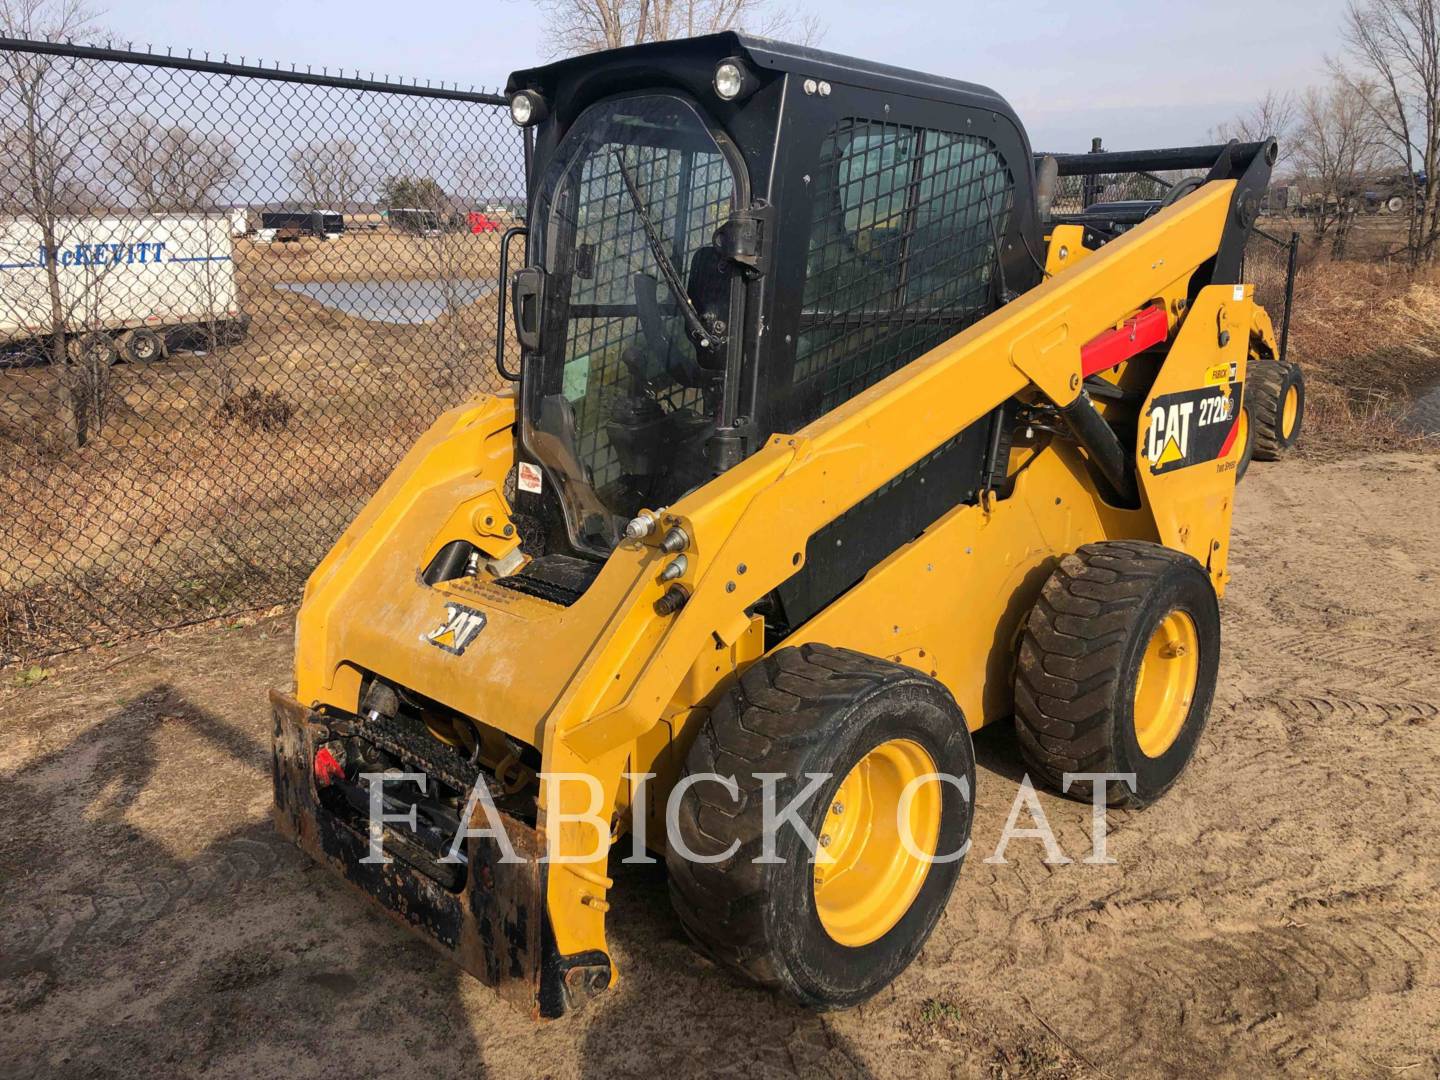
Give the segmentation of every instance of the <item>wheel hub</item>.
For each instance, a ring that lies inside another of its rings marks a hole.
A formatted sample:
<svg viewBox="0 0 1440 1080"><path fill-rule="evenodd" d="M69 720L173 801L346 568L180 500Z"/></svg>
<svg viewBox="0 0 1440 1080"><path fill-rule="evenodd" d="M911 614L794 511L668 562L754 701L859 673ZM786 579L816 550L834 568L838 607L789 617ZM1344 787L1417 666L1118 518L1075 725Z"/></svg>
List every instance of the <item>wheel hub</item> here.
<svg viewBox="0 0 1440 1080"><path fill-rule="evenodd" d="M1299 392L1298 387L1292 384L1287 389L1282 407L1281 430L1282 437L1287 440L1292 436L1294 429L1299 407Z"/></svg>
<svg viewBox="0 0 1440 1080"><path fill-rule="evenodd" d="M1133 709L1135 734L1141 751L1151 758L1160 757L1174 744L1189 714L1196 690L1199 668L1198 632L1193 620L1185 611L1171 610L1153 633L1142 657L1137 677Z"/></svg>
<svg viewBox="0 0 1440 1080"><path fill-rule="evenodd" d="M850 770L835 793L821 827L814 869L814 889L817 912L824 930L839 944L856 947L875 941L895 926L913 903L922 886L938 842L943 798L939 779L920 781L938 772L928 751L912 740L896 738L873 748ZM907 825L909 846L901 832Z"/></svg>

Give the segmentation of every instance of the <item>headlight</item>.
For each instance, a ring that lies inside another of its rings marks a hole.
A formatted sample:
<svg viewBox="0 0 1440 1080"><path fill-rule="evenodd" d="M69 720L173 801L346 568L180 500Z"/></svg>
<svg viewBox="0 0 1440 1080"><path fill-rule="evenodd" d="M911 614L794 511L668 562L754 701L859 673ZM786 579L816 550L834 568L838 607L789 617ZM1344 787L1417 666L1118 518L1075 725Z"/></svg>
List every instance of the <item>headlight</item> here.
<svg viewBox="0 0 1440 1080"><path fill-rule="evenodd" d="M746 66L736 58L722 60L716 67L712 82L713 88L720 99L727 101L733 101L753 91L756 87L756 81Z"/></svg>
<svg viewBox="0 0 1440 1080"><path fill-rule="evenodd" d="M512 119L515 124L522 127L530 126L543 120L547 114L547 109L543 98L533 90L523 90L514 94L510 99L510 110Z"/></svg>
<svg viewBox="0 0 1440 1080"><path fill-rule="evenodd" d="M743 74L736 63L726 61L717 66L714 78L714 87L718 96L726 100L732 100L738 96L743 88L744 80Z"/></svg>

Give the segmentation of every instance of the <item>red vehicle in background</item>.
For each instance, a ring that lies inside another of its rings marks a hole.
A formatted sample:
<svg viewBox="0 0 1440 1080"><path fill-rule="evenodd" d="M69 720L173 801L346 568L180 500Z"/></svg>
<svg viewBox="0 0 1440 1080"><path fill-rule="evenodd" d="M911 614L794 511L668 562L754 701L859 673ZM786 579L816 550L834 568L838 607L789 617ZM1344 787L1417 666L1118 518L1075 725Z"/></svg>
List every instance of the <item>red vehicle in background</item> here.
<svg viewBox="0 0 1440 1080"><path fill-rule="evenodd" d="M467 212L467 220L470 232L474 234L501 231L501 224L485 212Z"/></svg>

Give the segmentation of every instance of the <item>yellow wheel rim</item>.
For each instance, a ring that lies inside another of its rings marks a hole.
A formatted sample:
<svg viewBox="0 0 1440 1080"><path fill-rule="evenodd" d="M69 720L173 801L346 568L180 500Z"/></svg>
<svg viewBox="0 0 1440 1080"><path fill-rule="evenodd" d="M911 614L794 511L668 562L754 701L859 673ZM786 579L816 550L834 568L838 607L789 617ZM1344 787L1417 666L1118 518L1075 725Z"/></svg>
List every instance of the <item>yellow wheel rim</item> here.
<svg viewBox="0 0 1440 1080"><path fill-rule="evenodd" d="M1198 633L1191 617L1183 611L1173 610L1163 619L1151 637L1141 661L1136 684L1134 703L1134 727L1139 747L1148 757L1159 758L1173 745L1187 719L1197 686L1199 665Z"/></svg>
<svg viewBox="0 0 1440 1080"><path fill-rule="evenodd" d="M1236 439L1239 449L1239 456L1236 460L1243 459L1248 442L1249 430L1249 419L1248 406L1242 406L1238 423L1238 429L1236 435Z"/></svg>
<svg viewBox="0 0 1440 1080"><path fill-rule="evenodd" d="M1287 440L1292 436L1299 409L1299 387L1293 384L1288 387L1283 404L1281 422L1281 434L1283 439Z"/></svg>
<svg viewBox="0 0 1440 1080"><path fill-rule="evenodd" d="M859 947L877 940L897 924L920 891L938 842L943 797L939 779L918 780L938 772L926 749L910 739L896 739L881 744L865 755L848 773L834 795L821 828L814 870L814 895L820 922L832 939L845 946ZM900 832L907 824L910 841L908 849ZM902 795L910 787L908 807L901 807Z"/></svg>

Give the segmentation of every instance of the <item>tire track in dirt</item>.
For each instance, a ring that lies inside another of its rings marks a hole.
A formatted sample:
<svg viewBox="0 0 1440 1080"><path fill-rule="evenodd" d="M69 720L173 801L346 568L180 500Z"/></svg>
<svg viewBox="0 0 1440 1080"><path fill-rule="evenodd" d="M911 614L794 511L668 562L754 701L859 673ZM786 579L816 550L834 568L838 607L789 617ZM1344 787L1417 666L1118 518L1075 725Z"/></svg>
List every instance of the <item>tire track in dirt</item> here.
<svg viewBox="0 0 1440 1080"><path fill-rule="evenodd" d="M1315 1030L1305 1014L1319 1006L1360 1002L1380 995L1404 995L1436 985L1434 954L1440 947L1440 935L1404 924L1412 910L1393 908L1365 913L1345 912L1324 920L1295 920L1179 936L1163 928L1136 935L1127 933L1124 963L1105 967L1104 955L1084 957L1108 974L1093 991L1136 1022L1093 1031L1083 1049L1099 1062L1160 1063L1154 1052L1168 1042L1165 1035L1179 1027L1200 1051L1265 1029L1264 1053L1277 1068L1320 1065L1309 1039Z"/></svg>
<svg viewBox="0 0 1440 1080"><path fill-rule="evenodd" d="M1417 726L1433 723L1440 714L1440 707L1428 702L1409 700L1369 700L1336 694L1271 698L1268 703L1274 705L1287 720L1294 722L1357 722L1369 724L1393 724Z"/></svg>
<svg viewBox="0 0 1440 1080"><path fill-rule="evenodd" d="M194 862L155 868L144 879L104 883L92 893L69 892L49 897L44 905L25 906L0 930L0 978L40 967L49 967L91 944L102 943L107 949L133 941L159 922L216 899L235 896L248 884L268 877L284 862L301 863L298 853L278 835L273 839L235 839L210 849Z"/></svg>

